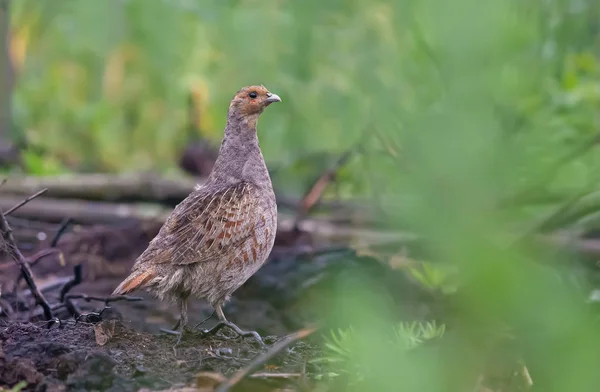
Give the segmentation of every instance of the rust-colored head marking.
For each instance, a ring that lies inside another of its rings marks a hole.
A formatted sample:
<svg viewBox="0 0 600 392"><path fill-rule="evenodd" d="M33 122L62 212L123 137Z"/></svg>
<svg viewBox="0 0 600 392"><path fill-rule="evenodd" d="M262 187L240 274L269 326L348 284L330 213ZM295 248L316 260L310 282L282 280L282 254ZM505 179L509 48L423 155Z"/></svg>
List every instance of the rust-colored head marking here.
<svg viewBox="0 0 600 392"><path fill-rule="evenodd" d="M233 99L230 105L230 110L245 116L259 115L267 106L274 102L281 102L281 98L277 95L270 92L263 86L251 86L245 87L239 90Z"/></svg>

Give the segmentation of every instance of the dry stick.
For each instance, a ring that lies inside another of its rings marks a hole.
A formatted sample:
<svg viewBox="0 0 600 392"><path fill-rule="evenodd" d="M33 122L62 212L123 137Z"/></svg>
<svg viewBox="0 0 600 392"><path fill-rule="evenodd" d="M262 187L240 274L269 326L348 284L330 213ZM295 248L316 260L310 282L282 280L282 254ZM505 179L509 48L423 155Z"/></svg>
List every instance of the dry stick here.
<svg viewBox="0 0 600 392"><path fill-rule="evenodd" d="M99 173L93 174L75 174L39 177L33 176L14 176L3 188L3 193L14 195L27 196L43 188L48 188L48 198L59 198L114 201L121 200L137 200L162 202L166 200L184 200L198 183L202 183L205 179L188 177L180 178L170 178L147 174L127 174L115 175Z"/></svg>
<svg viewBox="0 0 600 392"><path fill-rule="evenodd" d="M61 302L65 302L65 297L72 288L80 284L83 280L82 275L82 264L78 264L73 267L74 274L73 278L66 283L61 289L59 298Z"/></svg>
<svg viewBox="0 0 600 392"><path fill-rule="evenodd" d="M227 392L233 387L245 378L251 375L253 371L254 371L291 344L297 341L305 338L315 332L317 328L312 326L301 329L275 344L265 353L256 357L250 364L236 372L233 376L218 387L215 392Z"/></svg>
<svg viewBox="0 0 600 392"><path fill-rule="evenodd" d="M5 212L4 215L7 216L29 202L30 201L42 195L48 191L48 188L45 188L28 197L16 205Z"/></svg>
<svg viewBox="0 0 600 392"><path fill-rule="evenodd" d="M301 378L303 375L303 373L256 373L248 377L253 378L282 378L286 379L291 378Z"/></svg>
<svg viewBox="0 0 600 392"><path fill-rule="evenodd" d="M127 301L131 302L142 301L144 297L139 297L124 295L113 296L105 297L91 296L84 294L70 294L65 296L65 299L79 299L83 300L87 302L96 301L104 302L106 305L112 302L123 301Z"/></svg>
<svg viewBox="0 0 600 392"><path fill-rule="evenodd" d="M73 222L73 219L69 217L64 220L63 221L60 225L54 237L50 243L50 247L54 248L57 246L58 242L62 236Z"/></svg>
<svg viewBox="0 0 600 392"><path fill-rule="evenodd" d="M40 251L35 255L25 260L31 265L29 266L33 266L42 259L47 256L55 254L59 254L62 258L62 251L56 248L58 242L69 226L72 222L72 218L66 218L60 225L55 235L50 244L50 249L45 249ZM22 275L18 275L15 285L15 292L20 284L20 282ZM27 199L25 203L19 205L19 207L23 205L31 199ZM13 208L13 212L14 210L17 208Z"/></svg>
<svg viewBox="0 0 600 392"><path fill-rule="evenodd" d="M122 296L100 297L90 296L83 294L68 294L72 288L80 284L83 281L82 266L83 265L79 264L74 266L74 277L65 284L60 291L60 300L72 315L77 319L81 318L83 316L90 316L88 315L82 315L74 301L76 299L81 299L87 302L94 301L101 301L105 303L105 310L109 303L123 300L128 301L139 301L144 299L140 297ZM104 310L96 315L100 316Z"/></svg>
<svg viewBox="0 0 600 392"><path fill-rule="evenodd" d="M34 266L40 261L45 258L49 256L55 255L59 255L59 257L62 257L62 250L55 248L50 248L48 249L42 249L32 256L24 258L24 260L28 265L30 267ZM18 289L20 283L23 276L22 274L18 275L14 285L14 290L15 294Z"/></svg>
<svg viewBox="0 0 600 392"><path fill-rule="evenodd" d="M342 154L334 164L323 172L313 184L300 201L294 226L294 230L299 230L299 223L307 216L310 211L319 201L328 185L335 179L337 173L362 146L362 140L353 147Z"/></svg>
<svg viewBox="0 0 600 392"><path fill-rule="evenodd" d="M65 284L69 279L67 278L56 278L56 280L42 284L40 284L38 288L40 292L45 293L54 290L59 287ZM32 295L30 289L26 289L13 295L18 298L16 299L22 298L26 298Z"/></svg>
<svg viewBox="0 0 600 392"><path fill-rule="evenodd" d="M32 256L24 257L25 262L32 266L36 265L39 261L48 256L56 255L61 253L60 249L52 248L47 249L42 249ZM0 265L0 271L9 269L10 265ZM20 274L14 286L17 287L20 281L21 277Z"/></svg>
<svg viewBox="0 0 600 392"><path fill-rule="evenodd" d="M128 220L151 221L157 219L165 219L172 209L160 204L136 203L116 203L100 201L86 201L79 199L58 199L46 196L33 203L27 204L14 213L17 217L49 222L62 222L66 216L70 217L79 224L94 224L122 222ZM21 198L3 192L0 198L0 209L6 209L10 208L19 202ZM49 196L53 191L51 187L48 194Z"/></svg>
<svg viewBox="0 0 600 392"><path fill-rule="evenodd" d="M8 252L19 266L22 274L31 292L35 298L37 303L43 308L46 320L51 320L53 317L52 311L48 303L36 285L29 265L16 245L11 229L3 213L0 210L0 229L2 232L2 236L7 246Z"/></svg>
<svg viewBox="0 0 600 392"><path fill-rule="evenodd" d="M76 305L71 298L66 298L66 296L70 290L74 287L78 285L83 281L82 266L81 264L78 264L73 267L74 274L73 278L66 283L62 288L60 292L60 301L64 304L66 308L71 314L71 315L77 319L81 317L81 313L79 309Z"/></svg>

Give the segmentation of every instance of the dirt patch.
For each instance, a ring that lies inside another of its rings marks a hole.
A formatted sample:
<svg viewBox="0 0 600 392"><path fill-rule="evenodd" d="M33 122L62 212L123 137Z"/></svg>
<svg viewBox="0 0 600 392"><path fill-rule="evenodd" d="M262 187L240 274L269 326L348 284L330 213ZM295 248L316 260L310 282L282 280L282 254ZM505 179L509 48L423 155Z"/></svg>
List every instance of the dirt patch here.
<svg viewBox="0 0 600 392"><path fill-rule="evenodd" d="M49 328L29 323L3 322L0 326L0 386L12 386L21 381L27 382L26 390L45 391L62 391L66 390L81 391L97 390L106 391L137 391L143 388L158 390L176 386L193 385L197 374L202 371L212 371L228 376L248 363L264 350L249 340L229 339L224 336L202 337L198 335L189 335L174 349L175 337L138 332L116 321L113 335L102 347L98 344L93 325L70 322L60 327ZM298 342L273 360L266 369L286 373L296 373L305 370L307 360L315 354L315 348L308 342ZM265 337L266 344L274 344L278 337Z"/></svg>
<svg viewBox="0 0 600 392"><path fill-rule="evenodd" d="M75 299L79 312L72 312L60 298L60 292L66 281L73 277L76 264L83 266L83 282L70 290L69 294L82 294L106 298L126 275L137 255L145 247L150 236L131 228L97 227L66 235L60 245L65 257L48 258L32 266L38 285L54 309L54 316L64 321L61 327L46 328L41 309L34 302L23 281L15 291L14 284L19 273L11 259L0 265L0 283L4 288L1 306L8 305L13 312L0 312L0 388L26 381L28 391L117 391L162 390L195 384L197 375L202 372L228 377L260 355L263 350L251 342L219 335L207 338L195 335L183 339L177 350L172 350L177 338L159 333L161 328L171 328L179 317L178 306L164 301L159 301L144 292L133 293L144 298L141 302L111 302L111 309L101 315L104 322L114 320L115 326L105 344L100 345L92 324L74 323L73 316L103 310L104 301ZM340 293L353 288L339 285L345 275L355 273L371 277L380 286L389 288L395 298L413 300L411 282L398 283L389 267L369 257L358 257L352 249L337 247L319 252L302 252L303 238L280 236L269 261L235 293L224 309L227 318L244 329L256 330L270 346L283 336L325 317L333 327L338 327L338 313L343 311L331 295L333 287ZM247 378L234 390L270 391L297 383L299 373L306 375L324 374L323 370L311 364L310 360L320 355L316 344L301 340L280 353L256 373L277 373L285 377ZM194 299L189 302L190 326L212 314L213 309L205 301ZM134 235L131 247L123 246L120 236ZM209 329L216 321L211 320L202 326Z"/></svg>

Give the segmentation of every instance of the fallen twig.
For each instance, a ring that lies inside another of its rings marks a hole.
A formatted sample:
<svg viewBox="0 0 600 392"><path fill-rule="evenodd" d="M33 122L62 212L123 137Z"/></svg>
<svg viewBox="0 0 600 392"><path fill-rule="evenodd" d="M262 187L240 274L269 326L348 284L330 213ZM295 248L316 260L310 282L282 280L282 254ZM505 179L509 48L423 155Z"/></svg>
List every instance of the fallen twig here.
<svg viewBox="0 0 600 392"><path fill-rule="evenodd" d="M78 285L82 282L82 268L81 264L79 264L74 266L74 274L73 278L66 283L65 284L62 288L60 292L60 301L63 302L65 301L65 297L72 288Z"/></svg>
<svg viewBox="0 0 600 392"><path fill-rule="evenodd" d="M79 299L83 300L87 302L95 301L104 302L106 305L112 302L123 301L128 301L133 302L137 301L141 301L144 299L141 297L130 296L126 295L112 296L105 297L91 296L84 294L70 294L65 296L65 299Z"/></svg>
<svg viewBox="0 0 600 392"><path fill-rule="evenodd" d="M333 165L328 168L321 174L305 194L301 200L297 211L296 222L293 227L297 230L300 222L305 218L313 207L318 203L327 187L335 178L338 172L349 160L357 151L361 146L360 142L359 144L344 152Z"/></svg>
<svg viewBox="0 0 600 392"><path fill-rule="evenodd" d="M48 249L42 249L32 256L28 257L24 259L27 264L31 267L36 265L39 261L48 256L59 255L59 257L63 257L60 249L54 248L50 248ZM15 283L14 289L17 290L23 275L19 275Z"/></svg>
<svg viewBox="0 0 600 392"><path fill-rule="evenodd" d="M47 196L55 198L67 198L91 200L118 201L123 200L130 201L134 200L153 201L172 201L183 200L193 189L195 185L204 180L196 178L168 178L146 174L127 174L115 175L98 173L96 174L74 174L38 177L33 176L11 177L10 181L3 187L3 193L19 195L29 195L42 188L48 188Z"/></svg>
<svg viewBox="0 0 600 392"><path fill-rule="evenodd" d="M255 373L248 377L255 378L286 378L284 379L293 378L299 378L303 376L303 374L301 373Z"/></svg>
<svg viewBox="0 0 600 392"><path fill-rule="evenodd" d="M61 251L60 249L54 248L49 248L47 249L43 249L39 251L35 254L31 256L27 257L25 257L25 261L31 266L35 266L39 261L46 257L54 255L59 255L60 258Z"/></svg>
<svg viewBox="0 0 600 392"><path fill-rule="evenodd" d="M248 365L237 372L229 379L220 385L216 390L216 392L224 392L228 391L245 378L250 376L253 372L291 344L297 341L305 338L315 332L317 328L313 326L299 330L276 343L266 352L258 356Z"/></svg>
<svg viewBox="0 0 600 392"><path fill-rule="evenodd" d="M31 266L33 266L36 264L42 259L48 256L56 255L61 253L60 249L52 248L47 249L42 249L32 256L24 257L24 261ZM15 285L15 289L20 282L21 276L19 276ZM0 267L0 271L8 268L8 266L3 265Z"/></svg>
<svg viewBox="0 0 600 392"><path fill-rule="evenodd" d="M30 201L42 195L48 191L48 188L45 188L28 197L11 208L4 213L5 216L7 216L29 202Z"/></svg>
<svg viewBox="0 0 600 392"><path fill-rule="evenodd" d="M51 247L54 248L58 245L58 242L63 235L69 227L73 222L72 218L68 217L70 218L67 218L60 224L58 229L50 244Z"/></svg>
<svg viewBox="0 0 600 392"><path fill-rule="evenodd" d="M43 293L53 290L65 284L70 278L57 278L56 280L49 282L43 283L38 286L39 291ZM19 293L16 294L15 297L20 298L25 298L32 295L31 290L28 288Z"/></svg>
<svg viewBox="0 0 600 392"><path fill-rule="evenodd" d="M64 221L64 216L70 216L76 223L85 224L114 223L130 219L146 221L156 219L164 221L172 209L159 204L137 203L116 203L101 201L86 201L78 199L56 199L44 196L35 203L28 204L20 208L14 215L23 218L59 223ZM13 207L21 198L16 196L3 194L0 198L0 209Z"/></svg>
<svg viewBox="0 0 600 392"><path fill-rule="evenodd" d="M8 252L16 263L19 265L21 272L31 292L35 298L37 303L43 308L46 320L50 320L53 319L53 313L48 303L36 285L29 265L16 245L14 238L12 234L12 230L9 225L4 215L0 210L0 229L2 232L2 236L6 244Z"/></svg>

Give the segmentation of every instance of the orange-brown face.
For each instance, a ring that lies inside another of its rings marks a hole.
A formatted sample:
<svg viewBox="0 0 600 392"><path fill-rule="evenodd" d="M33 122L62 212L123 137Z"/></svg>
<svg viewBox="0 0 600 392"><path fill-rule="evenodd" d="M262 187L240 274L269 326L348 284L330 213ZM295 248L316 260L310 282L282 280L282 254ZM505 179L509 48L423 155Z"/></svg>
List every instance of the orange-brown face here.
<svg viewBox="0 0 600 392"><path fill-rule="evenodd" d="M267 106L274 102L282 102L279 96L270 92L263 86L249 86L243 88L236 94L231 103L230 108L245 116L256 115L260 114Z"/></svg>

